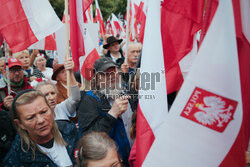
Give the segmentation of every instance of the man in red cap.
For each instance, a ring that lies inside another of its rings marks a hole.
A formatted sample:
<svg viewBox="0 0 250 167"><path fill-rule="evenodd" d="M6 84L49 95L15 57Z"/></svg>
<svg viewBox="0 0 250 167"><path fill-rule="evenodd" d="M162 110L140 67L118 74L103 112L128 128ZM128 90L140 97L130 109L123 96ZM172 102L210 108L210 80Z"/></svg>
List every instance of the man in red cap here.
<svg viewBox="0 0 250 167"><path fill-rule="evenodd" d="M12 93L8 94L8 90L7 83L8 82L6 78L4 79L4 83L0 89L0 108L6 110L10 110L10 109L13 99L16 95L18 93L23 90L32 88L25 77L24 76L22 65L22 64L19 59L13 58L9 58L8 60L9 74L11 90L11 92ZM6 68L6 63L5 66Z"/></svg>

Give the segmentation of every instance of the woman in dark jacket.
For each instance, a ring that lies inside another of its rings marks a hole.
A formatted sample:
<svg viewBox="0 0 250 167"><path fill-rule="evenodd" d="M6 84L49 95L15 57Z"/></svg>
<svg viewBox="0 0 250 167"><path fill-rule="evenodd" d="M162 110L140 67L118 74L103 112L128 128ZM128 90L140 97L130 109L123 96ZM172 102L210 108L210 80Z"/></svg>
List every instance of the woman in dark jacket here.
<svg viewBox="0 0 250 167"><path fill-rule="evenodd" d="M62 120L55 122L54 119L54 115L49 106L46 100L41 92L33 90L25 90L16 96L13 102L12 107L12 118L16 126L18 134L13 142L10 150L4 160L4 165L7 166L49 166L71 166L75 164L75 160L73 155L75 146L79 136L78 131L74 124L67 121Z"/></svg>

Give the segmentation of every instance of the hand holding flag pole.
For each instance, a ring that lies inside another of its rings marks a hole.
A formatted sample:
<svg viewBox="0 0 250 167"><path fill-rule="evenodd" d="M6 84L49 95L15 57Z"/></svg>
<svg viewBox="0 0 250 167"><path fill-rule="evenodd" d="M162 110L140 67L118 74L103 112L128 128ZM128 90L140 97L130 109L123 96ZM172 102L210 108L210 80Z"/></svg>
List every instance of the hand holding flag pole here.
<svg viewBox="0 0 250 167"><path fill-rule="evenodd" d="M69 25L68 18L68 14L69 16L68 11L69 11L68 8L68 0L65 0L65 15L66 31L66 54L65 59L68 60L69 58L69 27L68 23ZM69 98L70 95L70 73L67 69L67 94Z"/></svg>

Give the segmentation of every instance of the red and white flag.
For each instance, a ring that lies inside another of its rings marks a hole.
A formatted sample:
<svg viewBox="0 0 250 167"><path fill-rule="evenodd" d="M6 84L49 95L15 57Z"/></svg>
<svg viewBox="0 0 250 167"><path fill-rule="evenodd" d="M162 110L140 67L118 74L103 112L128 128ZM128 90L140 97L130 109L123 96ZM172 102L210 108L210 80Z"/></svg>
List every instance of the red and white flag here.
<svg viewBox="0 0 250 167"><path fill-rule="evenodd" d="M160 10L161 6L160 4L161 0L156 0L152 1L149 1L149 5L146 23L144 43L142 53L141 66L140 71L141 75L140 82L141 88L139 91L139 103L137 111L136 148L136 166L139 167L142 165L152 144L157 137L159 133L157 131L158 128L163 122L166 118L168 113L167 96L165 76L165 70L163 53L161 33L161 27ZM145 83L150 80L150 84Z"/></svg>
<svg viewBox="0 0 250 167"><path fill-rule="evenodd" d="M121 38L122 37L126 34L125 33L122 22L112 13L112 17L111 22L112 29L114 33L114 37L115 36L118 34L120 34Z"/></svg>
<svg viewBox="0 0 250 167"><path fill-rule="evenodd" d="M143 166L176 166L197 167L225 166L223 161L228 154L238 136L242 125L243 115L242 108L240 75L237 50L235 28L232 2L227 0L220 0L219 5L206 35L200 47L198 54L184 83L163 125L158 128L159 135L156 139L149 152ZM231 156L230 162L234 162L234 166L245 166L244 155L240 154L245 151L242 146L241 149L237 150L243 160L239 160L237 156Z"/></svg>
<svg viewBox="0 0 250 167"><path fill-rule="evenodd" d="M57 47L55 37L55 33L54 33L51 35L47 36L43 39L33 44L29 47L29 49L33 49L46 50L53 50L53 51L57 50Z"/></svg>
<svg viewBox="0 0 250 167"><path fill-rule="evenodd" d="M166 70L167 85L168 89L168 94L172 93L179 90L183 82L183 78L181 70L178 62L182 59L192 50L194 41L195 34L201 29L203 15L204 1L188 0L178 1L180 0L165 0L162 5L161 14L161 27L163 43L163 48L165 60Z"/></svg>
<svg viewBox="0 0 250 167"><path fill-rule="evenodd" d="M106 30L104 24L103 18L102 15L98 2L98 0L95 0L96 9L95 16L96 21L99 23L99 30L100 34L105 35L106 34Z"/></svg>
<svg viewBox="0 0 250 167"><path fill-rule="evenodd" d="M81 73L85 79L90 80L92 76L92 73L87 72L89 71L93 71L93 65L95 61L99 58L99 55L96 49L90 36L89 32L86 31L86 28L84 24L84 9L88 9L83 7L83 4L85 4L85 0L71 0L70 7L71 14L70 12L71 21L70 28L71 26L70 32L71 30L70 38L71 36L71 46L72 56L75 63L75 69L78 70L79 68L79 60L81 57L82 61ZM91 4L89 0L88 2Z"/></svg>
<svg viewBox="0 0 250 167"><path fill-rule="evenodd" d="M0 22L0 31L2 35L5 39L11 49L13 53L21 51L27 48L32 44L40 40L53 33L57 30L62 26L61 22L54 11L48 0L0 0L0 9L1 13Z"/></svg>

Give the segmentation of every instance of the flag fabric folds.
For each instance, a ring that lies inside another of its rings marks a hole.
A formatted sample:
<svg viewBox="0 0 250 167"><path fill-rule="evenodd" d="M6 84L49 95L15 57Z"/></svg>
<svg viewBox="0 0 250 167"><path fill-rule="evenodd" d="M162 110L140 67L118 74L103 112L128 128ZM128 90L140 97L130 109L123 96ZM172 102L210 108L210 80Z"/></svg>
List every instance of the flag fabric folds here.
<svg viewBox="0 0 250 167"><path fill-rule="evenodd" d="M179 65L179 61L191 51L193 47L193 43L194 37L197 31L201 29L204 5L204 1L188 0L178 1L180 0L165 0L162 5L161 18L161 27L163 43L163 47L166 69L166 76L167 80L168 94L172 93L179 90L181 86L183 81L183 77Z"/></svg>
<svg viewBox="0 0 250 167"><path fill-rule="evenodd" d="M240 134L243 119L241 93L240 75L237 50L235 29L232 2L225 0L220 0L219 5L209 28L198 52L198 54L184 83L164 123L158 130L159 134L151 148L145 161L144 166L185 166L189 167L202 166L220 166L232 147L236 139ZM237 166L245 166L244 155L242 161L236 160L238 157L232 157L231 162L235 161ZM238 149L239 153L243 151Z"/></svg>
<svg viewBox="0 0 250 167"><path fill-rule="evenodd" d="M11 49L13 53L21 51L27 48L32 44L42 39L58 30L62 25L61 21L59 20L48 0L0 0L0 10L2 14L0 18L0 31L2 35L5 39Z"/></svg>
<svg viewBox="0 0 250 167"><path fill-rule="evenodd" d="M167 97L165 77L164 71L165 71L162 43L160 27L160 0L156 0L152 1L149 1L145 32L144 44L142 52L141 66L140 70L141 76L140 81L140 85L145 85L139 91L139 98L140 96L137 112L136 147L136 166L140 167L143 163L152 144L157 136L157 129L162 123L164 119L166 119L168 111L167 102ZM151 82L151 86L145 83L150 80L156 82ZM147 97L152 97L148 100Z"/></svg>

